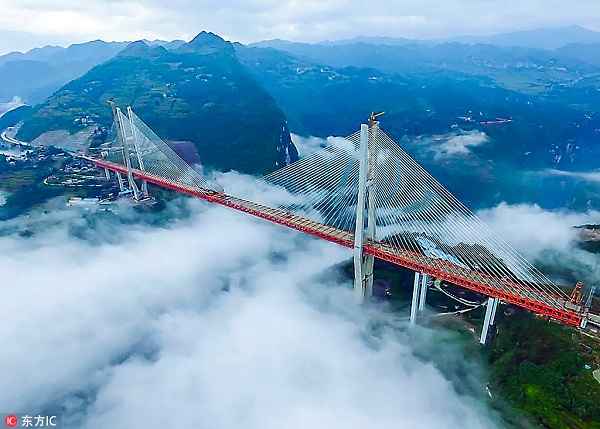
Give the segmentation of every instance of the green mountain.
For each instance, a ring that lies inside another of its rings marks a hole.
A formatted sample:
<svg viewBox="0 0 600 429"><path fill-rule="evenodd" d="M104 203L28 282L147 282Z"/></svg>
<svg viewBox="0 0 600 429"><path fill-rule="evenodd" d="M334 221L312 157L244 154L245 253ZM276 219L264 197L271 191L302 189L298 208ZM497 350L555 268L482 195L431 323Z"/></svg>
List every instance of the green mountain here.
<svg viewBox="0 0 600 429"><path fill-rule="evenodd" d="M141 41L130 44L114 58L92 69L88 73L64 86L35 109L33 115L25 121L18 134L19 139L30 141L46 131L64 129L74 132L79 130L78 118L87 117L100 126L110 126L112 118L108 100L112 100L121 107L130 106L163 139L193 141L204 165L224 170L234 169L246 173L265 173L274 169L282 162L282 156L294 151L285 124L285 116L275 101L238 60L231 44L211 33L202 32L191 41L171 50L158 46L152 47Z"/></svg>
<svg viewBox="0 0 600 429"><path fill-rule="evenodd" d="M546 207L570 207L576 209L600 206L600 192L596 184L586 179L585 172L600 168L600 115L596 112L600 93L596 89L600 70L592 64L587 50L572 58L555 51L527 50L520 48L501 49L488 45L471 46L454 43L435 46L387 46L358 43L343 45L298 44L280 41L276 44L284 49L236 46L238 57L265 86L285 111L292 131L299 134L316 136L345 135L355 132L371 111L386 111L381 120L382 128L458 196L474 208L506 201L510 203L535 202Z"/></svg>

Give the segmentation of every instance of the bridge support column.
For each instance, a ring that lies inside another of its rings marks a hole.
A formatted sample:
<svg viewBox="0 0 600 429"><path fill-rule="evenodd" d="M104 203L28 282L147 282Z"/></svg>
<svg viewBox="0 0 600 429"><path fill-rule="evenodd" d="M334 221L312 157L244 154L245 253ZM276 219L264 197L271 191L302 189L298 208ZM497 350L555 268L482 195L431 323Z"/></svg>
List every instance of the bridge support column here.
<svg viewBox="0 0 600 429"><path fill-rule="evenodd" d="M355 300L359 303L364 302L365 294L365 276L363 262L364 215L367 172L367 138L368 128L366 124L361 124L361 130L359 152L359 167L357 213L355 230L354 253L354 268L355 272L354 287Z"/></svg>
<svg viewBox="0 0 600 429"><path fill-rule="evenodd" d="M376 224L376 190L375 175L376 157L377 153L376 148L375 141L378 131L378 122L371 119L370 124L370 128L368 136L367 151L368 160L367 169L366 189L367 195L367 225L366 240L375 240ZM373 295L373 284L374 256L368 255L364 255L363 261L363 274L365 278L365 295L367 298Z"/></svg>
<svg viewBox="0 0 600 429"><path fill-rule="evenodd" d="M499 299L498 298L494 298L493 300L493 304L492 313L490 319L490 326L494 326L495 324L495 317L497 309L499 303Z"/></svg>
<svg viewBox="0 0 600 429"><path fill-rule="evenodd" d="M123 177L122 176L120 172L116 172L117 179L119 184L120 191L124 191L125 190Z"/></svg>
<svg viewBox="0 0 600 429"><path fill-rule="evenodd" d="M427 274L423 273L422 272L421 277L419 302L418 309L421 313L424 309L428 287L429 277Z"/></svg>
<svg viewBox="0 0 600 429"><path fill-rule="evenodd" d="M143 161L140 150L139 139L140 137L134 122L133 117L133 111L129 105L127 108L134 146L134 150L136 154L140 170L145 171L145 167ZM147 181L142 179L141 194L142 198L147 197L148 195Z"/></svg>
<svg viewBox="0 0 600 429"><path fill-rule="evenodd" d="M495 298L489 297L486 307L486 311L483 324L480 340L480 344L485 345L487 342L489 327L494 325L494 321L499 299Z"/></svg>
<svg viewBox="0 0 600 429"><path fill-rule="evenodd" d="M125 162L127 169L127 178L130 188L133 192L133 197L136 201L140 199L140 192L138 187L134 180L133 174L133 170L130 159L129 154L129 147L125 143L124 155L126 162Z"/></svg>
<svg viewBox="0 0 600 429"><path fill-rule="evenodd" d="M365 124L361 124L361 131L358 157L359 163L358 194L354 249L355 283L355 295L358 302L363 302L365 298L373 295L373 281L374 257L370 255L365 255L363 249L364 238L371 240L375 240L376 214L375 167L376 159L375 140L379 124L371 117L370 127ZM365 208L366 212L366 236L365 233Z"/></svg>
<svg viewBox="0 0 600 429"><path fill-rule="evenodd" d="M428 275L420 272L415 272L414 278L413 289L410 312L410 324L415 326L417 315L424 310L424 306L426 301L426 297L428 285L429 277Z"/></svg>
<svg viewBox="0 0 600 429"><path fill-rule="evenodd" d="M420 291L421 281L421 273L415 272L414 276L413 291L410 310L410 325L415 325L417 316Z"/></svg>

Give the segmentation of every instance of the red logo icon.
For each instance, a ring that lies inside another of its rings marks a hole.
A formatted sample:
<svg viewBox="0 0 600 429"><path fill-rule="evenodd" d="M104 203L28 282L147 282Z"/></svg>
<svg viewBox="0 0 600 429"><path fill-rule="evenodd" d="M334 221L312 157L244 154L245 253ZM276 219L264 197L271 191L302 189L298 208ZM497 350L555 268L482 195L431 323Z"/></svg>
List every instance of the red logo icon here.
<svg viewBox="0 0 600 429"><path fill-rule="evenodd" d="M8 415L5 419L5 423L8 427L12 427L16 426L18 422L18 418L16 416L12 415Z"/></svg>

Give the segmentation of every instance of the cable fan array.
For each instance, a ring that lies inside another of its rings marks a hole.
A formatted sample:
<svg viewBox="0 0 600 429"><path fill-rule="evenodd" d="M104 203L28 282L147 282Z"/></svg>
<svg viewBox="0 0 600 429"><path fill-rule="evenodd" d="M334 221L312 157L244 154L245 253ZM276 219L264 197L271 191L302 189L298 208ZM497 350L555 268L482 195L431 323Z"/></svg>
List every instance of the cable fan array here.
<svg viewBox="0 0 600 429"><path fill-rule="evenodd" d="M369 165L372 179L367 185L368 193L374 193L376 243L383 243L401 253L416 254L427 259L429 264L444 271L460 271L462 276L497 286L514 294L542 302L552 307L562 308L568 296L486 225L435 179L386 134L376 126L369 129L368 138ZM297 212L334 227L353 232L356 220L359 165L358 155L360 131L345 138L333 139L332 144L294 163L265 176L267 182L282 187L295 196L302 196L302 203L284 209Z"/></svg>
<svg viewBox="0 0 600 429"><path fill-rule="evenodd" d="M209 182L205 179L178 155L159 137L129 108L127 116L117 107L115 114L115 120L119 122L120 134L108 151L107 160L126 166L130 163L132 169L145 171L177 183L181 183L217 192L223 191L217 184Z"/></svg>
<svg viewBox="0 0 600 429"><path fill-rule="evenodd" d="M481 284L485 284L551 307L563 309L568 296L496 234L382 131L376 126L368 129L368 175L366 206L372 203L372 213L364 219L375 219L375 236L367 238L367 244L381 249L389 255L398 255L457 276ZM183 185L187 192L191 189L205 195L219 194L210 200L245 211L271 213L282 222L302 224L302 218L285 217L291 212L337 229L329 233L352 237L355 232L358 196L360 131L343 138L332 139L331 144L307 157L265 176L266 182L284 189L289 197L283 200L291 202L278 207L285 210L277 212L268 207L222 194L222 188L206 180L182 159L162 140L129 108L126 116L118 107L115 114L119 136L105 155L106 160L119 164L129 171L146 172L137 175L163 185L167 182Z"/></svg>

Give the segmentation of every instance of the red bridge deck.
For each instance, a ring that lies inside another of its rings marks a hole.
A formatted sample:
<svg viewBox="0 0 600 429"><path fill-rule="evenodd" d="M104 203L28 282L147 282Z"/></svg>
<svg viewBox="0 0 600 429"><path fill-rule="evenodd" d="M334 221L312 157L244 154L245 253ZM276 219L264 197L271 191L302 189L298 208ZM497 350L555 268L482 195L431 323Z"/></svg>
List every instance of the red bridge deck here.
<svg viewBox="0 0 600 429"><path fill-rule="evenodd" d="M448 263L444 263L445 269L438 268L441 262L420 254L395 247L388 244L367 240L364 246L364 252L391 263L424 273L448 282L527 309L539 314L545 315L572 325L579 326L582 316L574 310L568 309L564 298L548 294L525 285L506 281L486 275L475 270L467 269ZM140 170L133 170L134 177L145 180L151 183L234 209L349 248L354 248L354 237L352 233L292 214L284 210L269 207L229 195L177 182ZM126 174L127 170L124 166L104 160L86 158L100 167ZM515 294L515 289L522 291L522 295Z"/></svg>

